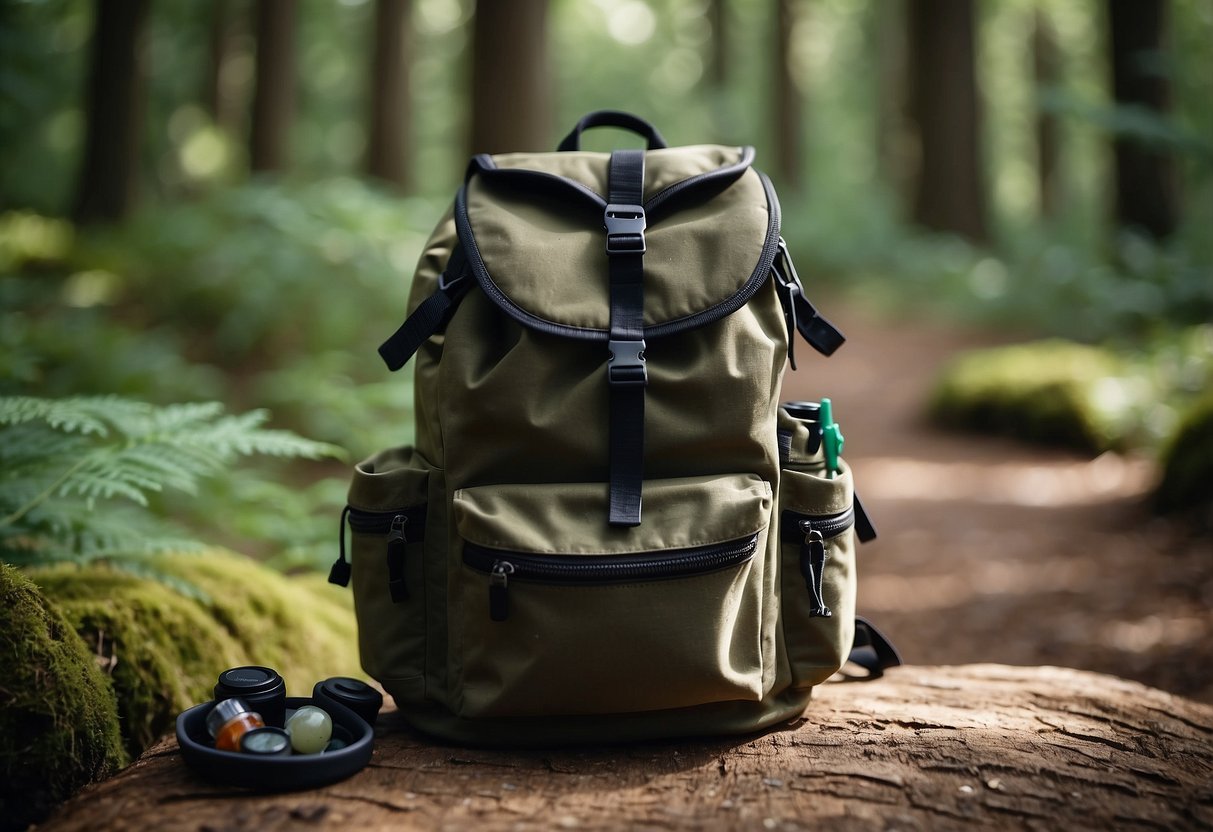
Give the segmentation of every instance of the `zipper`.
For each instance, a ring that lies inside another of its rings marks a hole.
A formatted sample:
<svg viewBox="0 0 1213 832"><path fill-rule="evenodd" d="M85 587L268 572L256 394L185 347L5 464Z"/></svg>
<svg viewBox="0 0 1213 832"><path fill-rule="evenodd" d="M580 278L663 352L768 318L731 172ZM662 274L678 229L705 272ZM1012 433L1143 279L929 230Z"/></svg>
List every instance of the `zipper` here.
<svg viewBox="0 0 1213 832"><path fill-rule="evenodd" d="M673 579L695 576L739 565L752 559L758 547L758 534L725 543L668 552L650 552L627 555L592 555L586 556L544 555L511 551L464 543L463 563L472 569L489 575L489 611L492 621L505 621L509 614L509 588L511 581L518 580L541 583L584 586Z"/></svg>
<svg viewBox="0 0 1213 832"><path fill-rule="evenodd" d="M825 602L823 592L824 567L828 557L826 541L839 536L856 525L857 512L853 503L848 509L832 515L811 515L786 509L781 516L781 542L800 545L799 566L810 600L809 616L831 618L832 612Z"/></svg>
<svg viewBox="0 0 1213 832"><path fill-rule="evenodd" d="M354 533L371 534L386 534L385 545L385 556L388 569L388 589L393 603L399 603L408 599L409 593L405 576L405 561L408 544L423 541L426 523L426 504L390 511L369 511L346 506L341 515L339 535L339 557L330 570L329 582L342 586L349 586L351 568L346 556L345 541L345 529L347 525Z"/></svg>
<svg viewBox="0 0 1213 832"><path fill-rule="evenodd" d="M855 525L857 514L854 503L844 511L828 515L813 515L786 509L781 518L781 540L786 543L799 543L808 531L813 530L820 532L823 541L840 535Z"/></svg>

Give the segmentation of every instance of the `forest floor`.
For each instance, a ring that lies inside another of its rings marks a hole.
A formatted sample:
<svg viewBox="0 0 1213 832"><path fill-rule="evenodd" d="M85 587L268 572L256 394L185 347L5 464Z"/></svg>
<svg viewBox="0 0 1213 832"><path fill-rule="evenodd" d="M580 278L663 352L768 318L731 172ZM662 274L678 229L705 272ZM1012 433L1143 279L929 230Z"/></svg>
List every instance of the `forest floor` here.
<svg viewBox="0 0 1213 832"><path fill-rule="evenodd" d="M824 303L821 310L847 334L848 342L827 361L800 344L797 371L785 375L783 400L831 397L846 440L844 454L855 471L857 489L879 531L879 539L859 548L859 610L894 641L908 664L1003 663L1017 665L1057 665L1110 673L1213 704L1213 542L1151 515L1145 503L1158 471L1149 459L1106 455L1096 458L1004 439L946 432L928 425L923 413L940 368L960 351L1008 342L1014 338L918 318L891 319L838 299Z"/></svg>

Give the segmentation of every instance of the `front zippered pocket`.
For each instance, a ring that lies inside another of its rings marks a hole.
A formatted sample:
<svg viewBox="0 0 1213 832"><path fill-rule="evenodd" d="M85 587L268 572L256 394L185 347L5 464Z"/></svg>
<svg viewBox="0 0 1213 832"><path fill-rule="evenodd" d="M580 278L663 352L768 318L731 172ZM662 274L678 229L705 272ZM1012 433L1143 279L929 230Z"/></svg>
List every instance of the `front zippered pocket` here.
<svg viewBox="0 0 1213 832"><path fill-rule="evenodd" d="M509 613L509 585L512 580L531 581L541 583L586 586L658 581L690 577L736 566L751 560L757 550L758 538L756 534L735 541L675 551L649 552L625 555L543 555L510 551L466 543L463 554L464 564L489 576L489 613L492 621L506 621Z"/></svg>
<svg viewBox="0 0 1213 832"><path fill-rule="evenodd" d="M462 718L481 718L640 713L712 703L761 700L774 682L777 610L773 608L776 544L766 532L774 513L772 486L753 473L646 480L646 515L657 520L627 530L608 527L601 518L602 483L491 484L455 490L452 505L458 548L452 552L450 623L454 708Z"/></svg>

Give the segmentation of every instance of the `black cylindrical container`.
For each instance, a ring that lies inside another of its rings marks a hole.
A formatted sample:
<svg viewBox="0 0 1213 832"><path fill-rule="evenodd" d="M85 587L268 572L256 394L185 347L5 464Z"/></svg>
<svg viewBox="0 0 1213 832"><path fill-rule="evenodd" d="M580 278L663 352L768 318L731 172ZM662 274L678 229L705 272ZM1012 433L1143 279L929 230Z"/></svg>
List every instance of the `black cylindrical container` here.
<svg viewBox="0 0 1213 832"><path fill-rule="evenodd" d="M803 451L810 455L815 454L820 447L822 433L819 419L820 413L820 403L812 401L790 401L781 403L781 408L790 416L806 425L808 429L808 439L807 444Z"/></svg>
<svg viewBox="0 0 1213 832"><path fill-rule="evenodd" d="M326 703L332 701L349 708L365 720L370 726L374 727L380 709L383 703L383 696L378 690L357 679L345 677L333 677L317 683L313 691L313 699L316 704L323 708Z"/></svg>
<svg viewBox="0 0 1213 832"><path fill-rule="evenodd" d="M286 697L285 681L274 669L261 666L244 666L226 670L221 673L214 689L214 697L216 701L236 697L243 699L251 709L259 713L267 726L283 727L285 723Z"/></svg>

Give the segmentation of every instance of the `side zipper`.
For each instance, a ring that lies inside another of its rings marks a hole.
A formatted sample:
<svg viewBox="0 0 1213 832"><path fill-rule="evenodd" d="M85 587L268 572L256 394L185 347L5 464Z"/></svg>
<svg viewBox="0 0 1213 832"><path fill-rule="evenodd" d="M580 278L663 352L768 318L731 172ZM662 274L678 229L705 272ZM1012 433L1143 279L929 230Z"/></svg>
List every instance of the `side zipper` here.
<svg viewBox="0 0 1213 832"><path fill-rule="evenodd" d="M814 617L832 617L833 613L824 601L823 588L824 567L828 557L826 541L844 533L856 525L857 510L854 504L845 511L830 515L810 515L786 509L781 518L781 540L785 543L800 545L799 560L800 572L804 578L811 605L809 614Z"/></svg>
<svg viewBox="0 0 1213 832"><path fill-rule="evenodd" d="M506 621L509 614L509 585L512 580L583 586L616 584L637 581L651 581L690 577L739 565L752 559L757 549L759 537L755 535L720 544L668 552L651 552L628 555L582 555L570 556L530 554L485 547L470 543L464 543L463 561L466 566L489 575L489 613L492 621Z"/></svg>
<svg viewBox="0 0 1213 832"><path fill-rule="evenodd" d="M391 511L368 511L354 508L347 505L341 516L339 535L339 557L330 570L329 582L342 586L349 586L351 568L346 556L345 531L347 524L353 532L367 534L386 534L385 554L389 576L388 587L393 603L399 603L408 599L409 593L405 577L405 562L408 544L423 541L426 522L426 506L422 505Z"/></svg>

